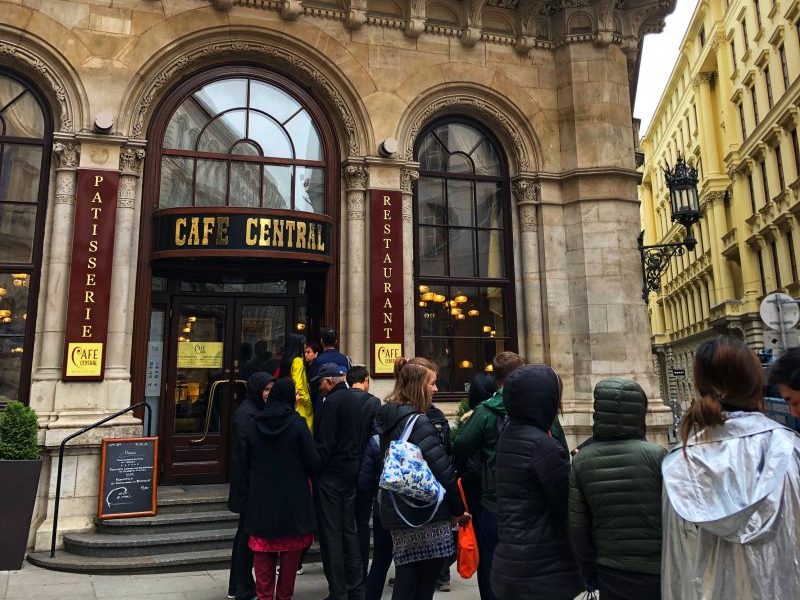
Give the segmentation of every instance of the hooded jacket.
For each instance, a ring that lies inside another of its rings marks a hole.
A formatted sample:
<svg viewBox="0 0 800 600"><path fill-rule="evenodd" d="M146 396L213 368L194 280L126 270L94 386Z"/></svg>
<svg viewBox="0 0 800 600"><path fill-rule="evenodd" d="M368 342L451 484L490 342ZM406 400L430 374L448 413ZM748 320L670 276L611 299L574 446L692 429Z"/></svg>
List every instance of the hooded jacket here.
<svg viewBox="0 0 800 600"><path fill-rule="evenodd" d="M685 453L680 446L669 453L663 463L664 490L663 511L664 542L662 562L662 599L667 600L710 600L734 598L787 600L800 598L800 554L797 543L800 538L800 436L759 413L725 413L726 420L723 425L700 430L689 438Z"/></svg>
<svg viewBox="0 0 800 600"><path fill-rule="evenodd" d="M569 513L570 535L586 581L597 581L595 565L640 573L659 574L661 557L661 496L662 488L661 465L667 449L644 441L647 398L641 387L634 381L618 378L599 381L594 390L594 409L593 442L577 454L573 461L570 480Z"/></svg>
<svg viewBox="0 0 800 600"><path fill-rule="evenodd" d="M256 372L248 377L245 393L242 401L234 415L234 439L229 466L229 473L230 479L228 505L229 510L236 513L242 512L239 500L245 490L240 489L242 474L241 456L239 450L255 417L259 414L264 406L264 401L262 397L262 393L267 384L275 380L271 374L263 372Z"/></svg>
<svg viewBox="0 0 800 600"><path fill-rule="evenodd" d="M559 401L559 386L556 374L548 365L525 365L506 377L504 389L504 403L510 419L497 444L496 463L498 541L492 565L491 586L498 600L573 600L581 587L581 578L568 538L567 511L569 479L569 459L566 450L548 434L557 412Z"/></svg>
<svg viewBox="0 0 800 600"><path fill-rule="evenodd" d="M446 491L444 500L431 521L448 519L452 516L460 516L465 511L458 491L450 457L447 453L437 430L431 422L428 416L423 415L418 418L410 435L408 441L418 447L433 474ZM411 406L386 403L379 408L376 414L376 424L379 436L381 456L385 456L391 441L399 439L408 418L416 413ZM380 506L380 517L383 527L387 529L409 528L397 514L386 490L380 489L378 495ZM431 508L413 508L398 499L397 504L406 519L412 523L424 523L430 515Z"/></svg>
<svg viewBox="0 0 800 600"><path fill-rule="evenodd" d="M320 469L320 459L305 421L292 406L273 399L271 394L270 400L253 422L242 447L244 474L242 483L245 490L241 502L245 509L244 529L247 533L268 539L303 535L314 531L316 527L310 480ZM278 383L291 383L288 379Z"/></svg>

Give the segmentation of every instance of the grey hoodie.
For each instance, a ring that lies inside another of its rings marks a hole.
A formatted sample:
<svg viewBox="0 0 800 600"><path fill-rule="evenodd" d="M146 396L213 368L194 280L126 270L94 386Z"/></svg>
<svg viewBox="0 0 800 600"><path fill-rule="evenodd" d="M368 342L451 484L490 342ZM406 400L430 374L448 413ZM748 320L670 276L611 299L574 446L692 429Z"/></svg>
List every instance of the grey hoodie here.
<svg viewBox="0 0 800 600"><path fill-rule="evenodd" d="M798 548L800 537L800 436L759 413L727 413L724 425L703 430L690 437L685 455L681 447L674 449L664 460L662 587L662 600L727 600L732 598L754 600L795 600L800 598L800 564Z"/></svg>

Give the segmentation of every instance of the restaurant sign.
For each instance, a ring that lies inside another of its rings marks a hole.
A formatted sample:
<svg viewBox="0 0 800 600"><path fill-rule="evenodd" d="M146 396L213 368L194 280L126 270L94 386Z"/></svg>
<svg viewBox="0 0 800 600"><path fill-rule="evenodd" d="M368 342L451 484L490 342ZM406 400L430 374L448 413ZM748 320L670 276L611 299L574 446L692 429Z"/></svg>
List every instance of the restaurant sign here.
<svg viewBox="0 0 800 600"><path fill-rule="evenodd" d="M403 315L403 265L402 242L402 193L397 191L371 190L370 203L370 303L371 311L370 343L372 359L372 374L376 377L387 377L393 375L394 361L403 355L404 322Z"/></svg>
<svg viewBox="0 0 800 600"><path fill-rule="evenodd" d="M62 376L65 381L99 381L103 379L106 347L114 241L115 221L119 173L115 171L88 169L79 169L77 173L76 202L66 322L64 355Z"/></svg>

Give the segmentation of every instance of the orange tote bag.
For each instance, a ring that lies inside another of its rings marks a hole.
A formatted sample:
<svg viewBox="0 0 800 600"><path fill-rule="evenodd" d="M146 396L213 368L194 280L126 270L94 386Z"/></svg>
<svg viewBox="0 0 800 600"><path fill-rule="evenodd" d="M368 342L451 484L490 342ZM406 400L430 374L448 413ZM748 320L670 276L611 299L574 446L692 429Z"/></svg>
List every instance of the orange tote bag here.
<svg viewBox="0 0 800 600"><path fill-rule="evenodd" d="M457 555L457 571L462 578L467 579L473 576L477 571L479 560L478 546L472 520L467 524L459 527L458 532ZM460 477L458 480L458 486L465 509L469 512Z"/></svg>

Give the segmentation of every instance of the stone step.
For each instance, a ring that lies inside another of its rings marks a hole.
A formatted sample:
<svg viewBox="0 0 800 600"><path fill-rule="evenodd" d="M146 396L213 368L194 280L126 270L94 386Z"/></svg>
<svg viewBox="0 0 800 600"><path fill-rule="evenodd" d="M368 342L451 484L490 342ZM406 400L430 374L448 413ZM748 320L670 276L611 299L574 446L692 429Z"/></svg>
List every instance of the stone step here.
<svg viewBox="0 0 800 600"><path fill-rule="evenodd" d="M139 557L154 554L164 554L221 549L230 549L236 532L235 528L167 533L139 533L127 535L94 533L64 534L64 550L73 554L89 557Z"/></svg>
<svg viewBox="0 0 800 600"><path fill-rule="evenodd" d="M98 533L118 535L140 534L146 531L154 533L163 533L197 531L203 531L211 529L222 529L228 527L235 527L239 516L226 510L215 510L213 511L198 511L182 513L164 513L151 517L112 519L96 521L96 529Z"/></svg>
<svg viewBox="0 0 800 600"><path fill-rule="evenodd" d="M217 511L227 510L228 490L228 484L220 485L186 486L159 486L157 497L157 510L158 514Z"/></svg>

